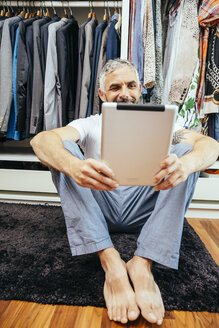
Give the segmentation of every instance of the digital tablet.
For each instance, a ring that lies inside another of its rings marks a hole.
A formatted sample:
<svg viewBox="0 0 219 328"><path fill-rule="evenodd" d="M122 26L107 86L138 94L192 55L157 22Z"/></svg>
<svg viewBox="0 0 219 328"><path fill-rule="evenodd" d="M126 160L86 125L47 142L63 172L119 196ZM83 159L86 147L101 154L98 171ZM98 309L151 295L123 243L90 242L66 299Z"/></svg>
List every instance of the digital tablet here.
<svg viewBox="0 0 219 328"><path fill-rule="evenodd" d="M153 180L154 174L160 170L160 163L166 156L169 153L178 107L174 105L128 104L124 103L109 103L106 102L102 104L102 126L101 149L101 159L113 170L120 185L154 185Z"/></svg>

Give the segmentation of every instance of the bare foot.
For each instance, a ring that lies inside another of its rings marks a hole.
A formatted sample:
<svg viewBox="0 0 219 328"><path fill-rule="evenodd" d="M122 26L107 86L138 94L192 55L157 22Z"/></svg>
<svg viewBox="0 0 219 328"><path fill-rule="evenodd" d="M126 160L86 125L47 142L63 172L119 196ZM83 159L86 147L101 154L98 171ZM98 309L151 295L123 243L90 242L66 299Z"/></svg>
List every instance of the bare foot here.
<svg viewBox="0 0 219 328"><path fill-rule="evenodd" d="M105 272L104 295L105 300L108 311L108 315L110 320L118 321L122 323L127 323L129 319L132 321L136 320L140 313L135 298L135 294L129 282L126 266L120 257L118 252L113 248L108 248L98 253L99 255L102 266Z"/></svg>
<svg viewBox="0 0 219 328"><path fill-rule="evenodd" d="M151 323L155 323L161 326L165 311L162 299L159 288L155 282L151 271L152 261L138 256L134 256L127 264L127 270L130 277L133 283L135 291L136 301L141 311L142 316Z"/></svg>

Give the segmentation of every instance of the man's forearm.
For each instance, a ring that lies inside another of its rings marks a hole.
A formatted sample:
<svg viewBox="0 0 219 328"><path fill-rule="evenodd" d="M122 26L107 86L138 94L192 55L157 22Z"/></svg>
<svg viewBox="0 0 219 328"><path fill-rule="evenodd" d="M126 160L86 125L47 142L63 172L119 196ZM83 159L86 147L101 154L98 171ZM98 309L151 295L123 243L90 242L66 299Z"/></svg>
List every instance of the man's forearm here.
<svg viewBox="0 0 219 328"><path fill-rule="evenodd" d="M70 174L72 167L79 159L75 157L66 150L63 146L62 141L59 135L58 135L52 131L45 131L47 132L42 132L37 135L32 139L30 143L35 153L41 162L45 165L56 169L70 176Z"/></svg>
<svg viewBox="0 0 219 328"><path fill-rule="evenodd" d="M204 170L213 164L217 159L219 155L219 143L215 140L209 137L205 137L197 141L194 146L193 150L189 153L181 157L181 159L183 162L189 173L190 174L194 172L200 171Z"/></svg>

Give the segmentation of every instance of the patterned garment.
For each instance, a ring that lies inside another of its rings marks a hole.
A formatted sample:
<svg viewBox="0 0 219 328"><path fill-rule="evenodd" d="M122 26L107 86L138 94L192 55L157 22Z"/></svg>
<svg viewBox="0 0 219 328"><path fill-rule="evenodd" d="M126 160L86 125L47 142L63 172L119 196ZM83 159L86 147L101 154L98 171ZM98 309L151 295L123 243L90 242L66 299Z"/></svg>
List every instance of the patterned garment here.
<svg viewBox="0 0 219 328"><path fill-rule="evenodd" d="M200 72L199 65L199 59L197 59L197 64L190 84L188 93L187 94L185 100L185 102L180 106L177 119L177 124L187 129L194 130L192 131L200 132L201 130L201 124L198 110L197 109L196 96Z"/></svg>
<svg viewBox="0 0 219 328"><path fill-rule="evenodd" d="M130 7L129 24L129 28L128 45L128 60L132 61L132 52L133 42L134 26L135 18L136 8L136 4L137 0L130 0ZM138 0L138 1L142 1L140 0Z"/></svg>
<svg viewBox="0 0 219 328"><path fill-rule="evenodd" d="M199 12L198 21L201 27L200 38L200 66L201 70L200 75L198 87L197 99L197 103L199 112L201 108L203 103L204 84L206 68L206 63L208 43L209 33L209 28L219 23L219 4L218 0L204 0L200 8Z"/></svg>
<svg viewBox="0 0 219 328"><path fill-rule="evenodd" d="M143 35L144 57L144 85L146 88L150 88L154 86L155 82L155 45L154 32L153 13L152 0L147 0L146 3L145 13L143 27Z"/></svg>
<svg viewBox="0 0 219 328"><path fill-rule="evenodd" d="M156 69L155 74L155 78L156 82L154 88L152 92L152 102L157 104L161 104L163 95L163 85L162 64L162 32L161 11L161 0L156 0L156 23L155 44L155 65Z"/></svg>
<svg viewBox="0 0 219 328"><path fill-rule="evenodd" d="M171 87L168 99L171 103L176 103L182 105L184 101L196 66L197 60L199 41L199 32L198 15L197 8L198 4L198 0L186 0L184 3L182 21L179 34L179 42L178 49L176 57L176 63L174 68L174 72L172 78Z"/></svg>
<svg viewBox="0 0 219 328"><path fill-rule="evenodd" d="M219 23L216 29L216 26L210 29L209 34L208 47L206 63L205 86L205 92L203 110L204 114L219 113Z"/></svg>

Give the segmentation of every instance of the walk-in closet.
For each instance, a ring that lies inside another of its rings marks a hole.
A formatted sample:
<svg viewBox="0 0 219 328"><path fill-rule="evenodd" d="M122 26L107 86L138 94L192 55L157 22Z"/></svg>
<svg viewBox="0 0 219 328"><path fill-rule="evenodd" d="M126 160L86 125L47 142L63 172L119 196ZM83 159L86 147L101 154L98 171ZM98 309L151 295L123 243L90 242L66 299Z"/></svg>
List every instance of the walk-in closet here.
<svg viewBox="0 0 219 328"><path fill-rule="evenodd" d="M101 113L101 105L98 98L98 74L105 61L109 59L119 57L132 60L137 65L142 85L142 102L153 103L176 103L179 107L177 122L183 127L209 135L218 140L219 114L218 91L218 62L214 62L214 54L218 48L218 33L219 23L212 24L210 28L209 43L205 52L206 68L204 73L197 55L201 37L206 38L205 22L200 20L197 8L201 6L201 1L181 1L176 7L177 1L162 1L161 6L155 0L152 7L141 8L140 1L130 0L120 1L0 1L0 97L1 101L0 118L0 201L12 202L60 204L60 200L51 179L49 170L40 163L29 144L32 137L41 131L63 126L75 119ZM219 218L219 173L219 159L205 172L201 172L190 207L186 217ZM83 71L84 58L80 57L79 28L89 20L95 21L92 37L92 57L88 55L88 64ZM57 46L54 53L54 45L48 32L48 26L52 26L52 21L62 21L63 25L71 20L72 24L69 30L69 36L57 32ZM100 52L93 32L101 23L104 31L112 29L113 43L106 41L104 53ZM206 79L201 80L202 92L197 92L199 74L208 75L214 87L213 92ZM37 20L43 22L38 25L38 36L33 35L32 23ZM141 36L139 32L141 21L148 25ZM21 17L12 25L7 22L16 17ZM215 95L215 103L210 103L211 93ZM203 96L207 99L203 106ZM32 41L32 48L27 45ZM181 38L173 37L180 34ZM143 60L144 68L140 67ZM184 17L182 4L184 2Z"/></svg>

